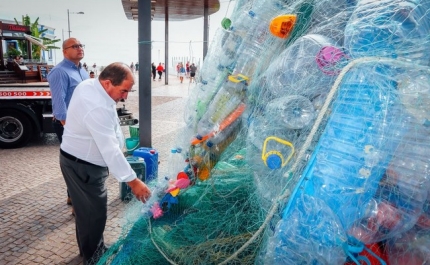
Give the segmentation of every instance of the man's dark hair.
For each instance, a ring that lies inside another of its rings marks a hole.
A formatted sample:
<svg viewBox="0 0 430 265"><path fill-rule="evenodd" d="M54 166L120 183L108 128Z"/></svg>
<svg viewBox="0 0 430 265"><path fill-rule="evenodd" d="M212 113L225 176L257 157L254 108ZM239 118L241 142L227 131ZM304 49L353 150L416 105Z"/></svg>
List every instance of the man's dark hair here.
<svg viewBox="0 0 430 265"><path fill-rule="evenodd" d="M103 70L100 74L99 76L99 80L110 80L112 83L112 85L117 86L121 84L127 77L130 72L129 66L123 63L117 62L113 63L112 63L105 68Z"/></svg>
<svg viewBox="0 0 430 265"><path fill-rule="evenodd" d="M94 72L92 71L90 71L90 74L94 74Z"/></svg>

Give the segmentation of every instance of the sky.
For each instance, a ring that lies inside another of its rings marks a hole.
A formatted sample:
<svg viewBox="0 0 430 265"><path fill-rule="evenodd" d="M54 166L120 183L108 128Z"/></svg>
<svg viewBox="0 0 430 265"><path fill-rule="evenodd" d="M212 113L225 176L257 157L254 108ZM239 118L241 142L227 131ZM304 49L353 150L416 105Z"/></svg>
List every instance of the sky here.
<svg viewBox="0 0 430 265"><path fill-rule="evenodd" d="M90 65L94 63L101 66L117 61L129 64L138 60L138 22L127 19L120 0L75 0L71 1L59 0L16 0L10 1L0 0L0 20L22 20L22 15L29 15L33 23L39 17L39 23L48 26L55 28L57 39L68 38L68 23L67 8L69 12L71 37L77 37L85 46L85 58L80 62ZM203 59L203 18L193 20L169 22L169 64L172 64L172 57L187 57L196 62ZM164 61L164 31L165 25L164 21L152 21L152 62ZM209 17L209 43L221 24L221 20L233 12L235 0L220 0L220 10ZM54 65L63 59L61 50L57 50L54 59ZM84 12L84 14L75 14L79 12Z"/></svg>

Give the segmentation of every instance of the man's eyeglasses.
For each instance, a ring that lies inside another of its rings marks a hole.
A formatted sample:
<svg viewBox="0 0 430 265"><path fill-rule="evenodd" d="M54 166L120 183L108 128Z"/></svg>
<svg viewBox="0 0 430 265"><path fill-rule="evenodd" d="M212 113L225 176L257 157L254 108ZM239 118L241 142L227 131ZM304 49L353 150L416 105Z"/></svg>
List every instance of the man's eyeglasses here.
<svg viewBox="0 0 430 265"><path fill-rule="evenodd" d="M73 45L72 45L68 47L64 48L64 50L69 49L67 48L72 48L77 50L78 49L80 48L83 49L85 48L85 45L83 44L75 44Z"/></svg>

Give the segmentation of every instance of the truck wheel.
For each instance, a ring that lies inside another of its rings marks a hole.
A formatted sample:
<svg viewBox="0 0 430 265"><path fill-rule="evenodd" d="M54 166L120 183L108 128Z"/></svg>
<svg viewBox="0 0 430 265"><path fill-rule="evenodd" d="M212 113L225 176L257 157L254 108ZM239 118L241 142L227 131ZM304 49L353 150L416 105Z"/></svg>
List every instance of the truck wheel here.
<svg viewBox="0 0 430 265"><path fill-rule="evenodd" d="M32 125L30 121L26 115L18 111L14 110L3 110L0 115L0 148L15 148L20 147L26 145L31 138L32 134Z"/></svg>

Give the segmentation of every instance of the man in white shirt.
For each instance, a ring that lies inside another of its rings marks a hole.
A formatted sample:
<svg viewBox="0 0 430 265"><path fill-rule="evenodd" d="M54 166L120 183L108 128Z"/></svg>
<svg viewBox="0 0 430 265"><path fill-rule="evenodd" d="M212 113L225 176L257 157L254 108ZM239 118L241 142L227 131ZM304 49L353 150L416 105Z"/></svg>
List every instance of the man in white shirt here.
<svg viewBox="0 0 430 265"><path fill-rule="evenodd" d="M127 98L128 93L134 85L134 78L129 66L121 63L112 63L103 70L97 79L88 79L80 83L75 89L67 111L67 119L60 151L60 166L75 208L76 233L79 249L84 258L84 264L95 263L106 248L104 244L103 235L107 217L107 190L105 186L105 182L110 172L119 182L127 182L136 198L144 202L150 197L151 193L148 187L138 178L123 154L122 149L124 145L124 140L116 110L116 103Z"/></svg>

